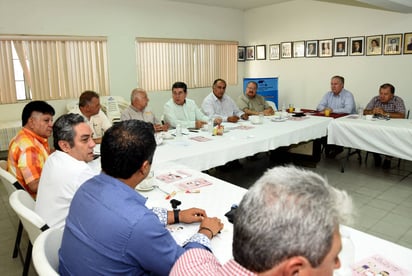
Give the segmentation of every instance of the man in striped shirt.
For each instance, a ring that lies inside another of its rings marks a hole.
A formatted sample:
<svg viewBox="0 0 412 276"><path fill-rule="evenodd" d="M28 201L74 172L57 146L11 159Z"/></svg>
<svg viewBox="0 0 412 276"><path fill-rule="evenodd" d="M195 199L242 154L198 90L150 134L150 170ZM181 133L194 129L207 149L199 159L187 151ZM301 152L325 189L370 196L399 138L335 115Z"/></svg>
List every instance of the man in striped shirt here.
<svg viewBox="0 0 412 276"><path fill-rule="evenodd" d="M35 198L37 193L38 185L42 169L45 162L50 153L50 148L48 142L48 138L52 133L53 118L55 111L53 107L44 101L30 101L24 108L22 114L22 128L10 142L8 154L8 171L14 175L22 186Z"/></svg>
<svg viewBox="0 0 412 276"><path fill-rule="evenodd" d="M300 275L312 275L333 276L333 270L340 267L340 261L338 255L342 247L340 237L339 224L349 220L352 207L351 201L346 192L337 190L328 184L326 180L314 172L306 171L292 167L275 167L267 172L251 187L242 200L234 216L234 227L232 251L234 258L222 266L213 254L206 250L198 248L188 250L178 259L173 268L170 275L214 275L285 275L289 276Z"/></svg>

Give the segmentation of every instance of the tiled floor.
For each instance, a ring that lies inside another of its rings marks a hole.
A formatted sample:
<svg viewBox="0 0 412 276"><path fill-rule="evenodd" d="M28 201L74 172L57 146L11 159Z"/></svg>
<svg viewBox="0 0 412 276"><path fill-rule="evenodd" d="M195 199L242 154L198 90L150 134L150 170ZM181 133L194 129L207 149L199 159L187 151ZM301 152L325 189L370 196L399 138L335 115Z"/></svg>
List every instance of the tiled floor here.
<svg viewBox="0 0 412 276"><path fill-rule="evenodd" d="M353 227L360 230L412 249L412 162L403 160L397 169L397 159L392 160L392 169L386 171L380 168L374 168L373 157L369 157L368 164L358 162L356 156L351 156L345 167L345 173L340 173L341 161L345 153L341 153L334 159L322 159L315 168L308 167L307 169L313 170L327 177L330 183L338 188L346 190L353 198L357 209L357 218ZM0 184L0 275L21 275L22 269L22 264L19 258L11 259L12 248L18 223L17 217L10 208L4 187ZM242 169L217 170L213 169L209 171L210 174L246 188L250 186L266 169L279 164L278 162L271 161L268 154L260 154L253 159L241 159ZM23 238L22 252L25 254L27 242L27 237ZM32 265L29 275L37 275Z"/></svg>

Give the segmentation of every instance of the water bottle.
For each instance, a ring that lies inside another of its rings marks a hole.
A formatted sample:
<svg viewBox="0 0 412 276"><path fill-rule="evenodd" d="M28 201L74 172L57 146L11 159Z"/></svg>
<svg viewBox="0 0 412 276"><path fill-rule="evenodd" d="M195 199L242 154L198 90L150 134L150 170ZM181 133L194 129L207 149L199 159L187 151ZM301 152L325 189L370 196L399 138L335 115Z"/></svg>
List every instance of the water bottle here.
<svg viewBox="0 0 412 276"><path fill-rule="evenodd" d="M339 258L341 263L341 267L337 270L336 269L334 275L339 276L341 276L352 275L352 271L351 267L354 263L355 252L355 248L349 232L345 229L340 229L342 245L342 250L339 255Z"/></svg>
<svg viewBox="0 0 412 276"><path fill-rule="evenodd" d="M182 136L182 129L181 124L177 124L176 127L176 134L175 132L176 138L180 139Z"/></svg>
<svg viewBox="0 0 412 276"><path fill-rule="evenodd" d="M358 108L357 112L358 110L358 115L361 120L363 117L363 111L364 109L362 105L360 105L359 104Z"/></svg>
<svg viewBox="0 0 412 276"><path fill-rule="evenodd" d="M281 111L284 112L286 111L286 107L284 102L282 105Z"/></svg>

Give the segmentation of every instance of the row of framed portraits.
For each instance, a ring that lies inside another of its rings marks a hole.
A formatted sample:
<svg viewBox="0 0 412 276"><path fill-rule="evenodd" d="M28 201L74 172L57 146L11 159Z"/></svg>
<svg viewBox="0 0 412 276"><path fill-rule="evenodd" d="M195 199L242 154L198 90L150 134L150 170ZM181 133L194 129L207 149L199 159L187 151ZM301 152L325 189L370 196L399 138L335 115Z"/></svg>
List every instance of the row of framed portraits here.
<svg viewBox="0 0 412 276"><path fill-rule="evenodd" d="M352 56L362 56L366 54L367 56L388 55L412 54L412 33L397 34L375 35L371 36L343 37L331 39L284 42L277 44L270 44L267 52L266 45L246 46L238 46L238 61L257 60L266 60L268 54L268 59L275 60L287 58L316 57L327 57Z"/></svg>

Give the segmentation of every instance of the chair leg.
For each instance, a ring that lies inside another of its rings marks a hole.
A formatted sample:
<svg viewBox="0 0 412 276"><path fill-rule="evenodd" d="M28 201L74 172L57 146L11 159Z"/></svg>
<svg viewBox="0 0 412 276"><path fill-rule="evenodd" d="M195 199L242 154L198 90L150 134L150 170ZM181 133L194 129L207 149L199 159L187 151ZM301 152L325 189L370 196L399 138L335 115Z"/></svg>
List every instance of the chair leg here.
<svg viewBox="0 0 412 276"><path fill-rule="evenodd" d="M32 249L32 244L29 240L29 242L28 246L25 260L24 265L23 274L21 275L26 276L28 275L28 274L31 263Z"/></svg>
<svg viewBox="0 0 412 276"><path fill-rule="evenodd" d="M23 226L21 222L20 220L17 233L14 248L12 257L15 258L18 256L20 244L21 239L23 230Z"/></svg>

